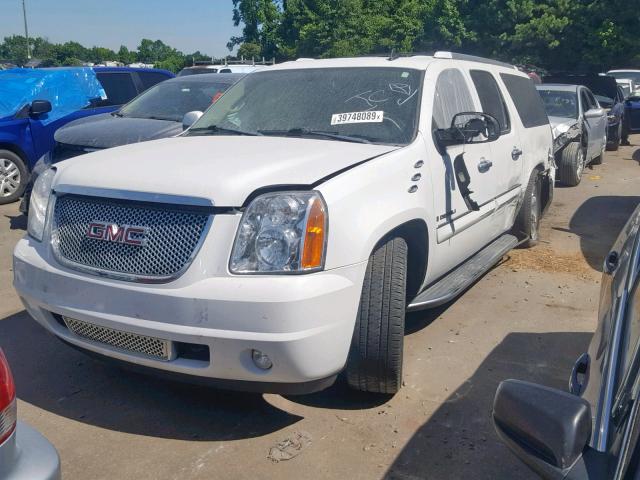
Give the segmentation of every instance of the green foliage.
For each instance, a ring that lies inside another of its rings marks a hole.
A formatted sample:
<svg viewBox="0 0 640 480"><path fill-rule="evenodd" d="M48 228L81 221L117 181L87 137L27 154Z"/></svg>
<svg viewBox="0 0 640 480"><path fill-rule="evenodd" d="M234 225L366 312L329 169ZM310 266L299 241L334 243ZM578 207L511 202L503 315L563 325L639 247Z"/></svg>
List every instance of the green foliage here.
<svg viewBox="0 0 640 480"><path fill-rule="evenodd" d="M253 58L257 59L261 56L262 48L260 44L248 42L243 42L239 47L237 52L237 56L247 59L253 59Z"/></svg>
<svg viewBox="0 0 640 480"><path fill-rule="evenodd" d="M640 10L635 2L621 0L232 0L234 24L243 26L242 36L232 38L228 48L244 43L259 45L263 55L284 59L302 56L329 57L389 52L393 49L399 52L422 52L442 49L482 55L518 63L529 63L550 70L587 71L599 72L615 66L640 67Z"/></svg>

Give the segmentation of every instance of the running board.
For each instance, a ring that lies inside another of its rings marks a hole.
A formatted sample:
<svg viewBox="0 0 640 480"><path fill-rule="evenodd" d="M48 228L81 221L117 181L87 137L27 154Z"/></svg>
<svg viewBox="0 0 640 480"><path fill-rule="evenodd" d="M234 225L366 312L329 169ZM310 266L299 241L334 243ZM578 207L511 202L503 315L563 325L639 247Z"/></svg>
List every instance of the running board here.
<svg viewBox="0 0 640 480"><path fill-rule="evenodd" d="M420 293L413 299L407 307L407 311L416 311L436 307L448 302L457 296L476 281L493 266L500 261L504 255L520 243L516 237L510 234L504 234L470 258L465 262Z"/></svg>

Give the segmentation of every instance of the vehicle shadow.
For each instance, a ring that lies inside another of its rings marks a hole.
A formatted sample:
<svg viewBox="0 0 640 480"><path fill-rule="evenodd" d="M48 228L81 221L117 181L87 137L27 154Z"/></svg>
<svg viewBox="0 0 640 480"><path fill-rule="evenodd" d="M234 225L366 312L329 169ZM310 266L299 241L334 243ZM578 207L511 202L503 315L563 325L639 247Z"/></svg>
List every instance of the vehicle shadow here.
<svg viewBox="0 0 640 480"><path fill-rule="evenodd" d="M263 436L296 423L300 418L270 405L261 395L223 391L154 378L120 369L95 360L65 345L49 334L24 311L0 320L0 346L6 354L14 375L19 399L49 412L80 422L116 431L169 439L200 441L233 440Z"/></svg>
<svg viewBox="0 0 640 480"><path fill-rule="evenodd" d="M308 395L300 396L286 396L289 401L303 405L319 408L346 410L363 410L378 407L386 403L391 399L392 395L380 394L374 394L355 391L348 386L343 372L333 386L323 391ZM408 313L406 317L405 336L411 335L425 328L446 311L454 301L433 309Z"/></svg>
<svg viewBox="0 0 640 480"><path fill-rule="evenodd" d="M634 151L631 157L632 159L640 164L640 148Z"/></svg>
<svg viewBox="0 0 640 480"><path fill-rule="evenodd" d="M579 236L582 255L594 270L601 271L604 259L629 217L640 202L640 196L599 196L587 199L575 212L570 221L568 231L574 234ZM567 231L565 228L551 227L555 230ZM599 226L594 230L593 225Z"/></svg>
<svg viewBox="0 0 640 480"><path fill-rule="evenodd" d="M15 216L7 215L4 216L9 220L9 226L10 230L20 230L27 231L27 222L28 224L27 217L23 213Z"/></svg>
<svg viewBox="0 0 640 480"><path fill-rule="evenodd" d="M534 382L566 390L570 372L576 358L587 349L592 334L582 332L558 333L511 333L490 353L473 375L448 398L417 431L400 453L384 477L391 480L420 479L529 479L538 478L516 459L498 439L492 423L491 414L494 395L498 385L502 380L513 378Z"/></svg>

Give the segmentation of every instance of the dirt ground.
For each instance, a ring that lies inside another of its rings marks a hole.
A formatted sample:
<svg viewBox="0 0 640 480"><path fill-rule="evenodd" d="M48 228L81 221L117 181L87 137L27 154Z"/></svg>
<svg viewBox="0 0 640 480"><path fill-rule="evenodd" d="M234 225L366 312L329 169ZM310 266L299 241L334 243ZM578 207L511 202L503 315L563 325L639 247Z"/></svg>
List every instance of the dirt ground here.
<svg viewBox="0 0 640 480"><path fill-rule="evenodd" d="M531 250L516 250L456 301L437 310L412 314L408 320L405 356L405 385L395 397L368 396L350 392L341 382L325 392L302 397L232 393L159 381L103 365L61 344L27 316L11 286L11 251L17 239L25 233L26 219L18 213L17 204L0 207L0 345L7 354L17 381L19 418L36 427L50 439L61 455L64 479L268 479L272 478L415 479L528 479L534 476L498 442L490 420L491 402L499 381L514 377L565 389L573 361L585 350L595 327L599 290L600 265L616 235L640 200L640 135L616 153L607 152L604 164L585 171L582 183L576 188L557 188L554 202L542 224L542 244Z"/></svg>

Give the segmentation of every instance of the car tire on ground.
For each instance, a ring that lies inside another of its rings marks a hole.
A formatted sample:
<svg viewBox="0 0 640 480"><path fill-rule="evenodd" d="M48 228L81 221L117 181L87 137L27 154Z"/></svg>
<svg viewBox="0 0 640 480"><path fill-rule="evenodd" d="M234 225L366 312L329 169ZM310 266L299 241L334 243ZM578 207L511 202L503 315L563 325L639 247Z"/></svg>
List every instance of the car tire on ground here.
<svg viewBox="0 0 640 480"><path fill-rule="evenodd" d="M622 122L620 122L618 128L617 133L615 138L610 141L608 141L606 146L606 150L611 151L617 151L619 148L622 137Z"/></svg>
<svg viewBox="0 0 640 480"><path fill-rule="evenodd" d="M525 193L524 199L517 216L513 231L516 236L521 239L520 247L529 248L537 245L539 238L539 228L541 213L541 207L540 203L541 195L541 186L542 188L540 173L538 170L534 170L531 174Z"/></svg>
<svg viewBox="0 0 640 480"><path fill-rule="evenodd" d="M560 182L568 186L575 186L580 183L585 162L584 147L578 142L572 142L564 148L560 156L557 174Z"/></svg>
<svg viewBox="0 0 640 480"><path fill-rule="evenodd" d="M346 371L347 381L350 387L358 390L377 393L394 394L399 390L402 380L403 347L405 322L407 262L408 251L406 241L398 236L384 241L377 246L370 258L367 267L351 346L347 362Z"/></svg>
<svg viewBox="0 0 640 480"><path fill-rule="evenodd" d="M22 159L12 151L0 149L0 204L6 204L14 202L18 200L22 194L28 181L28 171Z"/></svg>

